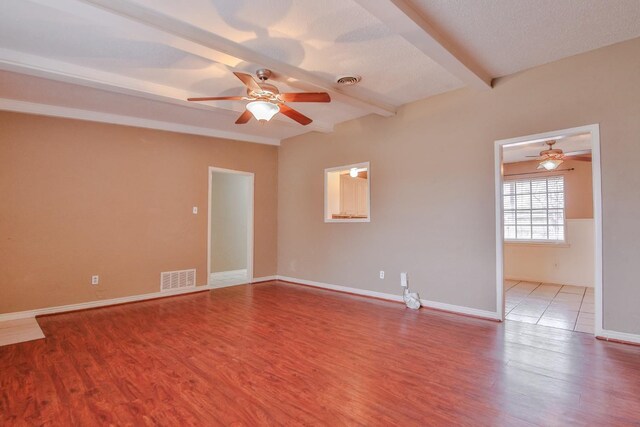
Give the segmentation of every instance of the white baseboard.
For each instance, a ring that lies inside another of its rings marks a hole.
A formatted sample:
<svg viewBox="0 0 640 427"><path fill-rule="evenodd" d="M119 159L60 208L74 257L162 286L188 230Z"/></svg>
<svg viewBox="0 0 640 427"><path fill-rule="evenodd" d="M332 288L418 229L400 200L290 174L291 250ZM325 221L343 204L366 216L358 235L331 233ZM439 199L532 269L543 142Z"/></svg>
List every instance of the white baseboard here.
<svg viewBox="0 0 640 427"><path fill-rule="evenodd" d="M258 283L262 282L273 281L278 279L278 276L274 275L272 276L266 276L254 278L252 279L251 283Z"/></svg>
<svg viewBox="0 0 640 427"><path fill-rule="evenodd" d="M320 288L343 292L360 295L378 298L393 301L403 301L402 295L397 295L373 291L330 284L285 276L277 276L277 280L281 280Z"/></svg>
<svg viewBox="0 0 640 427"><path fill-rule="evenodd" d="M463 306L455 305L422 299L421 300L421 304L426 307L444 311L453 313L458 314L462 314L475 317L492 320L502 321L498 313L490 311L479 309Z"/></svg>
<svg viewBox="0 0 640 427"><path fill-rule="evenodd" d="M5 321L18 319L29 318L42 315L59 313L114 305L131 302L140 301L171 296L203 291L212 289L209 285L199 286L184 289L180 289L129 296L109 299L92 301L81 303L43 308L18 312L0 314L0 322Z"/></svg>
<svg viewBox="0 0 640 427"><path fill-rule="evenodd" d="M627 333L608 330L602 330L597 334L597 338L602 339L610 340L619 341L637 344L640 344L640 335L636 334Z"/></svg>
<svg viewBox="0 0 640 427"><path fill-rule="evenodd" d="M287 281L331 290L372 297L399 302L403 301L402 295L385 293L356 288L342 286L284 276L277 276L279 280ZM501 320L498 313L489 311L437 302L421 299L422 305L426 307L436 309L453 313L466 315L493 320Z"/></svg>
<svg viewBox="0 0 640 427"><path fill-rule="evenodd" d="M191 293L248 283L246 279L242 283L214 285L206 285L189 288L143 294L95 301L36 309L9 313L0 314L0 322L20 319L31 318L42 315L59 313L120 304L125 303L178 295ZM263 276L265 277L254 278L250 283L264 282L266 281L277 280L277 276Z"/></svg>
<svg viewBox="0 0 640 427"><path fill-rule="evenodd" d="M252 283L247 279L235 279L233 280L224 280L212 282L209 286L209 289L217 289L229 287L242 285L246 285Z"/></svg>
<svg viewBox="0 0 640 427"><path fill-rule="evenodd" d="M210 276L212 280L231 278L244 277L248 276L247 275L247 269L240 269L238 270L234 270L218 272L213 272Z"/></svg>

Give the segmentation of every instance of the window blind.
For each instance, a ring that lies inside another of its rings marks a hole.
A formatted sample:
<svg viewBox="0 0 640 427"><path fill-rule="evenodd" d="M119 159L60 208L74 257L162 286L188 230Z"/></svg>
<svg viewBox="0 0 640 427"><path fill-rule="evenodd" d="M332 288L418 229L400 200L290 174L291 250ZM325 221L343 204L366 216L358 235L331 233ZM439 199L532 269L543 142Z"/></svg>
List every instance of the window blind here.
<svg viewBox="0 0 640 427"><path fill-rule="evenodd" d="M504 234L504 240L527 241L565 241L564 176L554 176L541 178L506 181L503 184Z"/></svg>

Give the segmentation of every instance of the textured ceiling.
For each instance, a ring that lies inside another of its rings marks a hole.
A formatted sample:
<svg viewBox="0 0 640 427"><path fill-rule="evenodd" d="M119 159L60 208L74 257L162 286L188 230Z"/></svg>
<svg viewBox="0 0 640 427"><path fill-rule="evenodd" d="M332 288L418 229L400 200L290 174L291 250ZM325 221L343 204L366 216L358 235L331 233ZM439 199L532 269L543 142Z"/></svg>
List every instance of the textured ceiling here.
<svg viewBox="0 0 640 427"><path fill-rule="evenodd" d="M511 0L398 0L393 3L387 0L325 0L321 2L284 0L108 0L3 0L0 4L0 71L0 98L169 122L224 132L234 138L258 141L262 137L273 143L311 130L330 132L335 124L371 113L388 115L401 105L461 87L467 84L442 56L424 49L432 43L428 29L407 35L399 31L395 3L410 4L439 35L443 46L455 46L455 52L470 58L494 78L616 42L640 36L640 0L592 0L537 1ZM330 104L299 103L292 106L315 120L306 128L280 115L267 124L234 125L235 118L244 110L244 102L187 103L185 99L191 96L244 95L244 90L231 71L252 72L267 65L274 70L274 83L283 91L330 90L334 101ZM334 83L337 75L360 74L363 82L353 87L339 87ZM381 9L396 17L387 21ZM377 13L370 13L373 3Z"/></svg>
<svg viewBox="0 0 640 427"><path fill-rule="evenodd" d="M640 36L640 0L421 0L414 0L415 8L439 29L441 33L474 59L495 78L503 76L584 52Z"/></svg>

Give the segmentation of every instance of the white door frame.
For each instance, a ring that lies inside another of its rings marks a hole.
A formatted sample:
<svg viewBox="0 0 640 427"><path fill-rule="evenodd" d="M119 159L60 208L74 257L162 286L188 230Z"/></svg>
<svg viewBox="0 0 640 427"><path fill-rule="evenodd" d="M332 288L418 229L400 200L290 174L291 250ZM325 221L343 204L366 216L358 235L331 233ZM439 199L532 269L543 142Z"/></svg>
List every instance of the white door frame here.
<svg viewBox="0 0 640 427"><path fill-rule="evenodd" d="M239 175L249 177L249 197L247 221L247 283L253 283L253 263L254 241L254 187L255 175L254 173L214 167L210 166L208 170L208 188L207 221L208 225L207 230L207 285L211 286L211 242L212 238L211 233L211 214L212 192L212 179L213 173L226 173Z"/></svg>
<svg viewBox="0 0 640 427"><path fill-rule="evenodd" d="M594 124L567 129L495 141L494 153L495 161L495 180L496 244L496 270L497 274L496 291L498 317L504 321L504 288L503 215L502 189L503 175L502 164L503 146L512 144L543 141L557 138L562 135L589 132L591 136L592 152L592 176L595 234L594 233L595 252L594 257L595 267L594 289L595 297L595 327L594 336L603 336L603 287L602 264L602 203L599 124Z"/></svg>

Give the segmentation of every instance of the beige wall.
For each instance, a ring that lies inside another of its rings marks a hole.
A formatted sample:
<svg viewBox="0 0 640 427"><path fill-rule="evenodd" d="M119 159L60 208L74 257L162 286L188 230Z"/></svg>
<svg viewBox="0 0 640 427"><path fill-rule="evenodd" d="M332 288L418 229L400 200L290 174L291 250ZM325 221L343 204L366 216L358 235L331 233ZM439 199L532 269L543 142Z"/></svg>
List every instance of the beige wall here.
<svg viewBox="0 0 640 427"><path fill-rule="evenodd" d="M341 124L332 134L308 134L284 141L279 152L279 184L288 189L278 194L278 271L281 275L396 294L400 293L399 272L408 270L412 286L429 300L495 311L495 277L494 140L509 138L591 124L600 123L602 152L604 287L604 327L618 332L640 333L639 287L640 231L637 214L640 207L640 94L640 38L499 79L491 91L458 90L402 107L396 116L384 119L371 116ZM370 160L372 223L323 223L323 168ZM377 279L379 269L388 272L384 280Z"/></svg>
<svg viewBox="0 0 640 427"><path fill-rule="evenodd" d="M567 219L580 219L593 218L593 200L592 171L591 162L567 160L561 165L560 169L568 169L572 168L575 170L563 172L552 172L529 174L532 172L537 172L539 161L531 161L504 164L503 171L506 180L526 179L526 178L563 175L565 183L565 214ZM508 177L509 174L528 174Z"/></svg>
<svg viewBox="0 0 640 427"><path fill-rule="evenodd" d="M211 272L220 272L247 269L247 254L248 232L247 226L250 184L250 177L242 175L220 172L214 172L212 176L211 199Z"/></svg>
<svg viewBox="0 0 640 427"><path fill-rule="evenodd" d="M594 233L595 227L593 219L567 219L565 226L567 243L558 245L550 244L504 243L504 274L507 279L579 286L594 287L595 266L594 261L595 248L594 243Z"/></svg>
<svg viewBox="0 0 640 427"><path fill-rule="evenodd" d="M0 113L0 313L83 302L159 291L159 275L161 271L196 268L198 285L206 284L207 262L207 228L208 166L255 172L255 277L273 275L276 271L277 147L144 129L11 113ZM100 275L100 286L91 286L89 277L94 274ZM199 215L192 215L192 206L199 206Z"/></svg>

